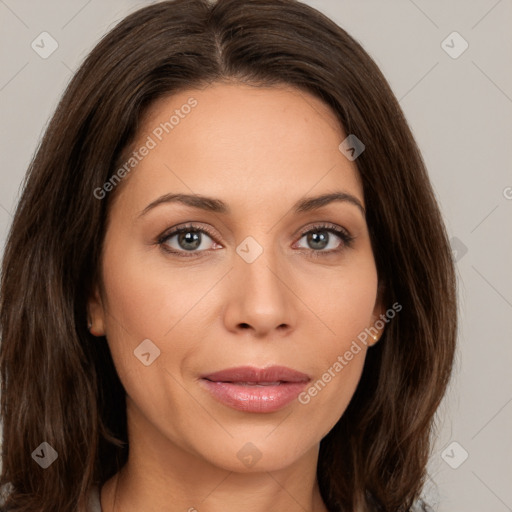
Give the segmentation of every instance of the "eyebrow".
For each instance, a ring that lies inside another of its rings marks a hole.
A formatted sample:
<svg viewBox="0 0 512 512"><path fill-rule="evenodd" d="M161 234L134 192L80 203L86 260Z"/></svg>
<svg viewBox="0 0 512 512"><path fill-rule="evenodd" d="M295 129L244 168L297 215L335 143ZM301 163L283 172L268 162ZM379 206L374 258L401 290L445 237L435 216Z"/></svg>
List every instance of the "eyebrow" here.
<svg viewBox="0 0 512 512"><path fill-rule="evenodd" d="M220 199L213 198L195 194L175 194L172 193L161 196L152 202L140 213L138 217L144 216L151 210L162 204L177 203L183 204L190 207L221 214L229 214L231 211L228 205ZM365 209L359 199L349 193L338 191L337 192L327 193L316 196L301 199L293 205L292 210L296 213L306 212L319 209L333 202L345 202L356 206L365 217L366 213Z"/></svg>

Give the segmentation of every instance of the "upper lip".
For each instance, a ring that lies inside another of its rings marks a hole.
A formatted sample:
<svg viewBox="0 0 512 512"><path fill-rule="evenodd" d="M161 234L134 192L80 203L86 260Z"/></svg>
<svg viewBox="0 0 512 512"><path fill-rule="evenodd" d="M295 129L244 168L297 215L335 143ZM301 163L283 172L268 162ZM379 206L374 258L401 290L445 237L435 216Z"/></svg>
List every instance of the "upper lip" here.
<svg viewBox="0 0 512 512"><path fill-rule="evenodd" d="M230 368L202 376L202 378L215 382L254 382L258 383L277 382L307 382L311 379L308 375L283 366L272 366L264 368L260 368L249 366L238 367Z"/></svg>

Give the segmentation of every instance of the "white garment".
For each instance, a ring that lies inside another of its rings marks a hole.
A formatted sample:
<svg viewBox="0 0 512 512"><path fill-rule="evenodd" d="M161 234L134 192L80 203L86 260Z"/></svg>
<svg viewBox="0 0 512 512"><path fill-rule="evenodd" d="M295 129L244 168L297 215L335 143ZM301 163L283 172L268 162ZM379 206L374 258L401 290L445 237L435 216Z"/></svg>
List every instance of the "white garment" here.
<svg viewBox="0 0 512 512"><path fill-rule="evenodd" d="M98 486L94 486L91 490L89 499L89 503L87 512L102 512L101 507L100 499L99 488Z"/></svg>

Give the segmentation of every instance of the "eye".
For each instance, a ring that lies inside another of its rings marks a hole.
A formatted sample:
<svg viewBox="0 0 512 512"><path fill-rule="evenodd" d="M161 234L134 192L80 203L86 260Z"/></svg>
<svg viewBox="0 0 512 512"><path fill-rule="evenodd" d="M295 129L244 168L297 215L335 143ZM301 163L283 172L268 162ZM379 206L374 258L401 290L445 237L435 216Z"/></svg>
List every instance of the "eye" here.
<svg viewBox="0 0 512 512"><path fill-rule="evenodd" d="M197 253L209 250L207 238L212 241L213 234L207 229L190 225L177 228L163 235L159 238L158 243L165 251L182 256L193 256Z"/></svg>
<svg viewBox="0 0 512 512"><path fill-rule="evenodd" d="M346 230L337 226L329 224L324 224L318 225L302 233L301 240L305 238L307 244L311 247L306 247L306 249L310 249L315 256L325 253L326 255L339 252L347 247L351 247L354 239Z"/></svg>
<svg viewBox="0 0 512 512"><path fill-rule="evenodd" d="M171 231L167 232L160 236L157 242L166 252L179 256L188 257L198 256L202 253L215 249L211 245L221 247L215 240L215 236L207 227L200 227L193 225L187 225L175 228ZM354 239L345 229L331 224L324 224L315 226L302 233L299 242L304 238L310 247L298 247L306 250L315 256L326 256L340 252L346 248L351 247Z"/></svg>

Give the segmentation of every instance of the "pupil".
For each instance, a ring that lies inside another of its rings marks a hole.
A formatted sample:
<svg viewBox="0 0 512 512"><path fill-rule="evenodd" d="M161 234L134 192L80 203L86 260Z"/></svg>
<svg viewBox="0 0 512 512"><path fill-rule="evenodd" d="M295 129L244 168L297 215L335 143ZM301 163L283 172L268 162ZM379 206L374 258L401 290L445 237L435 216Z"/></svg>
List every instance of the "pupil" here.
<svg viewBox="0 0 512 512"><path fill-rule="evenodd" d="M190 250L197 249L200 245L200 234L195 232L185 232L179 234L179 238L178 240L180 247L186 250ZM187 244L191 244L188 247Z"/></svg>
<svg viewBox="0 0 512 512"><path fill-rule="evenodd" d="M321 249L325 248L328 242L326 232L324 231L325 232L321 232L310 234L308 237L308 242L314 245L319 243L320 245L321 246L313 247L315 249ZM321 233L320 235L317 233Z"/></svg>

